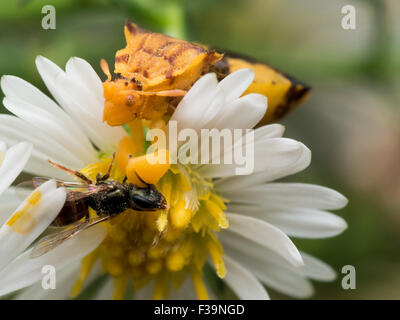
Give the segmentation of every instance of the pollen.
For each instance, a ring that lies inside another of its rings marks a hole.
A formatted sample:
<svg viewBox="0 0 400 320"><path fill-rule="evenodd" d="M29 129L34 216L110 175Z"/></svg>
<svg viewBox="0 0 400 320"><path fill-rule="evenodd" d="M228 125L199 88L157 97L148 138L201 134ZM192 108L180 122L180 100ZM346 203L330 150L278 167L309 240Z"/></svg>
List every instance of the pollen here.
<svg viewBox="0 0 400 320"><path fill-rule="evenodd" d="M208 299L208 294L203 279L203 269L209 258L219 277L223 278L226 273L223 257L223 249L215 233L229 226L224 212L226 200L214 192L212 182L199 176L194 170L187 166L160 163L146 164L142 163L144 155L140 153L132 137L128 136L121 140L117 153L117 163L111 173L111 179L121 182L128 175L132 163L141 163L141 165L133 166L136 172L148 184L150 180L164 196L168 204L167 209L163 210L144 212L129 209L105 223L108 230L106 238L98 248L82 260L81 271L72 292L72 296L78 295L87 279L94 264L100 261L103 272L114 278L114 299L124 299L127 286L132 285L135 293L148 285L152 286L154 299L167 298L172 290L178 290L186 278L190 279L199 299ZM106 173L111 158L103 158L99 163L93 164L80 171L94 181L97 175ZM131 124L131 130L141 131L137 124Z"/></svg>

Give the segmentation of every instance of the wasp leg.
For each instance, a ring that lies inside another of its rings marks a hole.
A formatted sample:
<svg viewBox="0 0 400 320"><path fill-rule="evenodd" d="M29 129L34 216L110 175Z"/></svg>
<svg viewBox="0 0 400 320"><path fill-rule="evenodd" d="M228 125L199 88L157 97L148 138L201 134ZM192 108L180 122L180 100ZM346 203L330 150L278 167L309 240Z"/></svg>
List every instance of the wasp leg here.
<svg viewBox="0 0 400 320"><path fill-rule="evenodd" d="M102 182L107 180L110 176L115 159L116 154L114 151L112 158L112 159L109 166L107 173L101 177L99 174L97 177L97 182Z"/></svg>
<svg viewBox="0 0 400 320"><path fill-rule="evenodd" d="M70 174L75 176L80 179L84 181L88 184L93 184L93 181L87 177L83 174L78 171L70 169L62 165L56 163L50 160L48 160L49 163L54 166Z"/></svg>

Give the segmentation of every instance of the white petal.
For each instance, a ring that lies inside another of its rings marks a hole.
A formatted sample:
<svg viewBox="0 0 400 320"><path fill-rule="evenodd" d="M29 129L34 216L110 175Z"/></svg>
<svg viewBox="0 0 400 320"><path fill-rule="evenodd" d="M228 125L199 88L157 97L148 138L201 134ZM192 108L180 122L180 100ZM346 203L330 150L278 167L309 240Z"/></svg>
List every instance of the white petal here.
<svg viewBox="0 0 400 320"><path fill-rule="evenodd" d="M255 141L261 139L265 140L271 138L279 138L283 136L285 129L283 125L275 123L275 124L266 125L255 129L254 133L254 137Z"/></svg>
<svg viewBox="0 0 400 320"><path fill-rule="evenodd" d="M98 97L103 98L103 86L101 80L95 71L89 63L83 59L76 57L74 57L69 59L66 65L66 72L69 77L81 85L85 87L92 93L94 97Z"/></svg>
<svg viewBox="0 0 400 320"><path fill-rule="evenodd" d="M229 231L240 235L272 250L284 258L294 266L301 266L303 263L301 256L293 242L281 231L272 225L261 220L234 213L229 213L227 217L229 222Z"/></svg>
<svg viewBox="0 0 400 320"><path fill-rule="evenodd" d="M71 181L71 176L64 171L57 168L49 164L48 159L52 160L57 163L62 164L64 163L57 158L50 157L43 154L34 150L29 161L25 167L24 172L29 173L34 176L45 177L49 177L60 180ZM66 165L72 169L77 169L82 167Z"/></svg>
<svg viewBox="0 0 400 320"><path fill-rule="evenodd" d="M216 124L218 120L225 111L225 99L224 92L220 88L216 87L215 90L215 94L212 98L212 102L204 109L199 119L193 119L192 121L196 127L193 129L211 129L216 128Z"/></svg>
<svg viewBox="0 0 400 320"><path fill-rule="evenodd" d="M243 189L247 187L271 181L296 173L305 169L311 163L311 151L307 147L300 143L301 146L298 151L286 155L285 161L281 163L277 161L272 164L262 172L256 172L247 176L238 176L221 179L215 182L215 187L222 193L226 191Z"/></svg>
<svg viewBox="0 0 400 320"><path fill-rule="evenodd" d="M11 187L7 189L1 194L0 199L0 225L2 225L9 217L13 211L17 208L21 201L16 195L15 190L15 188Z"/></svg>
<svg viewBox="0 0 400 320"><path fill-rule="evenodd" d="M224 106L223 114L219 117L217 122L215 123L215 127L219 129L229 128L230 129L249 129L254 127L263 117L267 109L267 98L260 94L256 94L252 93L240 98L233 101L229 104Z"/></svg>
<svg viewBox="0 0 400 320"><path fill-rule="evenodd" d="M198 129L202 128L200 121L211 103L217 91L216 89L218 82L214 73L210 73L203 76L198 80L195 83L178 105L170 120L171 121L178 121L178 131L185 128L189 128ZM210 119L204 119L205 121Z"/></svg>
<svg viewBox="0 0 400 320"><path fill-rule="evenodd" d="M276 253L251 241L229 232L222 232L219 235L225 251L229 254L238 255L238 259L243 263L247 261L254 261L254 263L259 265L266 270L273 269L281 270L282 273L295 273L301 276L320 281L333 281L336 277L335 271L330 266L318 259L306 253L300 252L304 262L304 266L298 267L294 267ZM306 282L305 288L306 293L310 287ZM305 284L303 280L300 280L301 283Z"/></svg>
<svg viewBox="0 0 400 320"><path fill-rule="evenodd" d="M28 286L42 279L43 274L41 272L43 266L48 265L54 266L58 272L64 267L81 259L98 247L105 237L107 232L105 227L99 224L88 229L68 240L49 252L37 258L33 259L29 257L31 250L26 251L19 256L0 272L0 296Z"/></svg>
<svg viewBox="0 0 400 320"><path fill-rule="evenodd" d="M218 85L225 93L226 101L231 101L241 96L254 80L254 71L250 69L246 68L247 69L241 69L234 72L230 74L221 81Z"/></svg>
<svg viewBox="0 0 400 320"><path fill-rule="evenodd" d="M263 220L275 226L290 236L302 238L324 238L336 236L344 231L347 227L345 220L340 217L328 212L314 209L300 208L280 208L268 209L249 205L229 204L228 209L229 211L240 212L248 216Z"/></svg>
<svg viewBox="0 0 400 320"><path fill-rule="evenodd" d="M54 115L36 106L16 98L10 98L6 97L3 101L4 106L11 112L31 125L33 130L37 130L49 136L57 143L67 149L67 154L76 161L84 161L86 164L96 160L96 153L91 145L89 150L85 144L80 144L81 140L78 140L76 136L71 135L70 131L74 129L65 125L68 125L62 122Z"/></svg>
<svg viewBox="0 0 400 320"><path fill-rule="evenodd" d="M255 277L254 275L229 256L225 255L224 260L227 271L227 273L224 280L240 299L245 300L270 300L269 295L265 289Z"/></svg>
<svg viewBox="0 0 400 320"><path fill-rule="evenodd" d="M252 137L248 132L238 138L233 133L232 135L235 140L234 145L237 146L241 143L243 152L246 150L246 144L252 142L260 143L269 139L274 138L280 138L283 134L285 129L283 125L277 124L273 124L261 127L254 130ZM221 149L220 158L223 159L222 154L228 154L228 152L233 152L231 147L224 150L224 143L221 143ZM214 157L216 155L210 154L208 163L212 163L212 156ZM218 186L223 180L231 178L227 178L221 179L216 182ZM214 122L209 129L215 128L215 124ZM196 158L197 154L195 154L193 158ZM221 116L217 116L217 118Z"/></svg>
<svg viewBox="0 0 400 320"><path fill-rule="evenodd" d="M299 298L309 298L313 293L313 287L310 281L304 277L301 273L296 271L296 268L280 263L275 263L275 261L271 259L266 263L265 258L261 256L259 257L252 255L247 255L253 250L253 246L247 246L246 251L240 251L224 242L224 247L227 254L238 261L247 269L254 273L256 277L260 279L265 284L270 287L287 295ZM268 255L265 251L263 254Z"/></svg>
<svg viewBox="0 0 400 320"><path fill-rule="evenodd" d="M92 99L76 84L64 77L57 78L56 84L59 89L59 93L62 97L64 102L63 107L67 109L72 116L80 122L90 139L103 151L110 152L117 148L119 142L125 134L123 127L111 127L102 122L102 116L104 105L103 103L99 103ZM96 112L91 111L88 107L88 105L92 105L92 109L96 109Z"/></svg>
<svg viewBox="0 0 400 320"><path fill-rule="evenodd" d="M260 140L254 141L254 157L248 156L245 157L248 167L253 169L253 174L257 174L262 171L271 171L276 168L287 167L293 163L293 159L298 159L303 151L303 145L295 140L284 138L271 138L273 139ZM237 175L237 169L245 167L245 164L240 164L235 162L231 164L212 164L203 166L199 171L202 176L207 177L228 177ZM252 141L249 141L249 148L251 148ZM218 188L222 187L218 183ZM244 149L241 153L245 153Z"/></svg>
<svg viewBox="0 0 400 320"><path fill-rule="evenodd" d="M6 144L4 141L0 141L0 166L4 158L5 153L7 149Z"/></svg>
<svg viewBox="0 0 400 320"><path fill-rule="evenodd" d="M303 275L315 280L322 281L332 281L336 279L336 273L331 266L320 260L304 252L301 252L302 257L305 264L304 267L299 268Z"/></svg>
<svg viewBox="0 0 400 320"><path fill-rule="evenodd" d="M18 98L33 105L37 106L53 114L59 118L67 122L71 120L66 113L52 100L38 89L26 81L20 78L13 76L6 75L1 78L1 87L6 97L14 98Z"/></svg>
<svg viewBox="0 0 400 320"><path fill-rule="evenodd" d="M64 106L64 102L63 97L60 96L59 90L56 85L56 81L58 78L65 77L64 71L53 62L46 58L41 56L37 56L35 61L37 69L45 84L48 89L52 95L61 106Z"/></svg>
<svg viewBox="0 0 400 320"><path fill-rule="evenodd" d="M29 287L23 290L16 298L16 300L65 300L69 298L71 293L72 288L78 276L80 268L80 262L75 262L56 273L56 289L44 289L42 286L42 282L40 281Z"/></svg>
<svg viewBox="0 0 400 320"><path fill-rule="evenodd" d="M64 178L67 176L58 169L51 168L51 165L46 161L49 159L62 164L73 169L79 169L84 166L84 162L78 160L74 157L71 157L67 149L53 141L51 137L47 134L42 133L37 130L24 121L16 117L4 114L0 114L0 138L9 144L15 144L24 141L30 142L34 147L30 160L27 164L24 171L27 171L38 176L38 172L32 171L31 166L33 162L38 162L45 167L50 168L50 171L55 173L55 177L61 173Z"/></svg>
<svg viewBox="0 0 400 320"><path fill-rule="evenodd" d="M50 224L55 218L65 203L66 193L63 188L55 189L56 185L54 180L50 180L38 188L41 196L39 201L32 205L30 196L20 205L7 221L0 229L0 270L5 266L20 253L28 247ZM36 189L32 194L37 192Z"/></svg>
<svg viewBox="0 0 400 320"><path fill-rule="evenodd" d="M100 98L93 97L92 92L80 87L79 84L74 82L72 76L71 78L57 66L49 60L43 57L37 57L36 62L39 72L42 78L49 90L59 103L81 127L95 144L103 151L108 152L117 147L119 141L125 134L123 127L110 127L106 124L102 122L102 113L104 106L99 100Z"/></svg>
<svg viewBox="0 0 400 320"><path fill-rule="evenodd" d="M7 189L22 171L28 160L30 156L32 149L32 145L29 143L23 142L13 146L7 150L5 154L2 162L0 166L0 195Z"/></svg>
<svg viewBox="0 0 400 320"><path fill-rule="evenodd" d="M86 157L90 157L89 162L92 162L93 157L96 157L96 153L92 145L87 137L75 122L52 100L35 87L24 80L13 76L3 76L1 80L1 86L7 98L16 99L23 101L26 104L34 106L41 109L44 112L52 115L60 125L63 128L65 128L72 140L81 145L79 149L83 149L83 153L85 153L84 159ZM48 135L48 132L44 133Z"/></svg>
<svg viewBox="0 0 400 320"><path fill-rule="evenodd" d="M298 183L271 183L267 184L251 186L244 189L225 192L224 196L234 200L235 202L254 203L261 206L265 205L268 208L284 207L295 208L310 208L331 210L340 209L346 206L348 201L343 195L332 189L317 185Z"/></svg>
<svg viewBox="0 0 400 320"><path fill-rule="evenodd" d="M269 214L266 216L265 220L276 226L288 235L293 237L314 239L323 238L327 238L339 235L347 228L347 224L344 219L328 212L312 209L299 209L292 212L277 212Z"/></svg>

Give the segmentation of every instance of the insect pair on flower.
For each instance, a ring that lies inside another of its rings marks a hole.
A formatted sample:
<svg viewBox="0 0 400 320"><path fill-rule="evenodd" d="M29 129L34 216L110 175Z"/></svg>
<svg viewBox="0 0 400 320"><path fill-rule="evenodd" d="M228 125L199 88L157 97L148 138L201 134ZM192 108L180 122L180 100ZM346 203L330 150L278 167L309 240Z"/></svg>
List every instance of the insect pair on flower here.
<svg viewBox="0 0 400 320"><path fill-rule="evenodd" d="M107 63L102 59L101 66L108 79L103 83L105 102L103 120L111 126L120 126L136 119L153 120L168 117L194 83L206 72L215 72L220 80L240 68L252 68L255 73L255 79L245 93L260 93L269 97L269 111L261 122L266 123L278 119L308 96L309 88L266 65L232 54L224 55L205 47L182 40L172 38L162 34L148 32L127 21L125 28L127 47L116 52L114 78L109 70ZM35 246L31 254L32 257L37 257L49 251L80 232L103 221L111 219L128 209L139 211L164 210L168 205L164 197L153 184L144 181L138 173L135 180L141 182L141 187L126 178L121 182L110 179L114 156L107 173L93 181L81 173L54 163L51 164L77 177L82 182L72 182L58 181L59 186L65 187L68 195L64 206L52 224L54 226L63 227L60 231L41 239ZM35 188L39 186L47 180L35 177L32 181ZM90 217L89 207L96 211L97 217Z"/></svg>

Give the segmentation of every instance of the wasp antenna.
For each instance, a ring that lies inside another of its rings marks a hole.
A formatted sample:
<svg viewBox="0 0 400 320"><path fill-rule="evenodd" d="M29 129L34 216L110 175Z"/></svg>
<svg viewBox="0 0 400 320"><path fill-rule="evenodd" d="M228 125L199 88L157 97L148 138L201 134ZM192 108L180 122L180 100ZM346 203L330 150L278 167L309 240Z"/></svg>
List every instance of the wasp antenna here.
<svg viewBox="0 0 400 320"><path fill-rule="evenodd" d="M93 184L92 180L87 177L83 174L78 171L70 169L62 165L56 163L48 159L48 162L55 167L68 173L69 174L73 175L80 179L84 181L88 184Z"/></svg>
<svg viewBox="0 0 400 320"><path fill-rule="evenodd" d="M105 59L102 58L100 61L100 66L103 72L107 77L107 80L110 81L112 77L110 72L108 64Z"/></svg>

